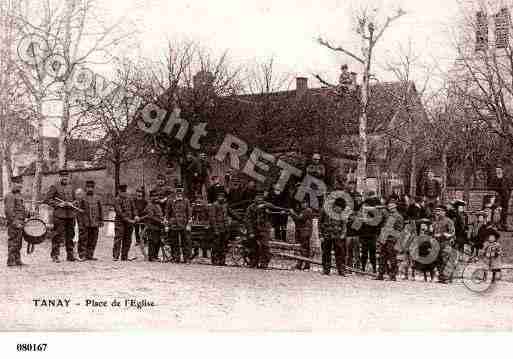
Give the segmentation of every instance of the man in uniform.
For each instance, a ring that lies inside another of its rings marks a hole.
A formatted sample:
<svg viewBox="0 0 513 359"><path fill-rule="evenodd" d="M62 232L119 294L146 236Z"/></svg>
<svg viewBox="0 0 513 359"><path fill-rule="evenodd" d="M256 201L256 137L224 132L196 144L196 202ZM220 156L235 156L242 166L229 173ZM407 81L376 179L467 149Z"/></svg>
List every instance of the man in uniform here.
<svg viewBox="0 0 513 359"><path fill-rule="evenodd" d="M388 213L386 216L385 222L378 239L380 244L379 269L377 280L384 280L384 275L386 271L392 281L396 281L396 278L398 270L398 260L397 262L398 249L396 248L398 241L401 241L401 235L404 228L404 220L397 207L397 202L392 201L387 204Z"/></svg>
<svg viewBox="0 0 513 359"><path fill-rule="evenodd" d="M184 170L184 176L186 188L186 197L192 200L197 196L196 192L198 189L198 183L200 183L200 177L201 165L199 159L195 157L192 153L188 152L186 155L186 157L183 168Z"/></svg>
<svg viewBox="0 0 513 359"><path fill-rule="evenodd" d="M144 187L139 187L136 191L136 197L134 201L135 211L135 215L141 218L149 202L145 198L145 191ZM141 239L142 225L139 223L135 223L134 228L136 243L140 244ZM157 193L153 190L154 195Z"/></svg>
<svg viewBox="0 0 513 359"><path fill-rule="evenodd" d="M191 259L192 245L190 235L187 231L192 217L192 209L189 200L183 196L183 187L176 187L176 198L168 200L166 205L165 216L168 220L170 225L169 237L168 237L171 248L171 255L174 262L179 263L180 261L181 254L183 254L183 259L185 263L190 263Z"/></svg>
<svg viewBox="0 0 513 359"><path fill-rule="evenodd" d="M263 269L267 268L271 258L269 243L271 231L271 215L272 211L281 211L281 208L277 208L273 205L264 201L264 191L257 191L254 202L246 209L245 219L248 236L250 267L255 268L257 267Z"/></svg>
<svg viewBox="0 0 513 359"><path fill-rule="evenodd" d="M345 276L345 252L346 250L345 239L347 228L347 217L344 213L345 201L341 198L337 198L331 206L330 212L328 212L326 208L323 207L319 222L319 229L321 237L322 260L323 274L328 275L330 274L331 268L332 250L334 250L337 270L340 276Z"/></svg>
<svg viewBox="0 0 513 359"><path fill-rule="evenodd" d="M127 184L123 184L119 186L119 193L115 200L114 206L116 214L115 225L115 232L113 250L113 260L115 261L119 260L121 253L121 260L124 261L128 260L128 255L131 244L131 237L135 220L135 207L133 199L128 196L127 191Z"/></svg>
<svg viewBox="0 0 513 359"><path fill-rule="evenodd" d="M211 166L208 160L208 157L206 153L203 152L199 154L199 174L196 181L194 185L195 187L194 191L199 196L203 198L204 189L205 187L205 192L208 187L209 183L209 178L211 170Z"/></svg>
<svg viewBox="0 0 513 359"><path fill-rule="evenodd" d="M291 210L291 214L293 219L294 219L295 225L296 242L301 245L301 255L306 258L310 258L311 254L311 249L310 242L312 234L313 226L313 211L309 206L308 199L305 198L302 203L301 207L297 213L293 210ZM296 266L296 269L301 270L310 270L310 263L299 260Z"/></svg>
<svg viewBox="0 0 513 359"><path fill-rule="evenodd" d="M193 258L199 256L199 250L201 247L202 254L202 258L208 258L208 249L213 250L210 247L211 242L210 238L211 232L209 226L210 220L210 216L208 204L203 200L201 198L197 198L192 204L191 212L192 214L192 221L196 227L195 232L195 236L197 235L199 237L198 246L194 247L194 251ZM192 234L192 227L191 229L191 236Z"/></svg>
<svg viewBox="0 0 513 359"><path fill-rule="evenodd" d="M500 229L505 231L509 230L507 223L507 218L509 206L509 201L511 194L511 181L504 177L504 169L500 166L496 166L495 171L495 176L491 182L490 187L496 191L498 198L498 203L502 208L500 215Z"/></svg>
<svg viewBox="0 0 513 359"><path fill-rule="evenodd" d="M73 207L74 196L70 183L69 185L68 171L63 169L59 171L59 178L58 182L51 186L46 194L45 203L53 207L53 214L54 234L52 241L51 257L54 262L59 263L60 247L64 241L68 261L75 261L74 252L74 245L73 238L75 234L75 221L76 211Z"/></svg>
<svg viewBox="0 0 513 359"><path fill-rule="evenodd" d="M79 231L78 250L79 259L82 261L87 260L98 260L94 257L94 253L98 240L99 228L103 227L103 214L101 201L99 196L94 193L95 182L91 180L87 180L85 185L86 191L85 197L77 200L77 207L84 211L78 214L77 219Z"/></svg>
<svg viewBox="0 0 513 359"><path fill-rule="evenodd" d="M219 192L217 200L209 206L209 219L210 229L213 233L214 238L212 246L212 264L222 266L226 265L226 254L230 232L230 225L228 212L228 208L224 192Z"/></svg>
<svg viewBox="0 0 513 359"><path fill-rule="evenodd" d="M23 177L19 176L14 176L11 178L12 186L11 192L4 197L5 213L7 221L8 247L8 251L7 266L11 267L14 266L19 266L23 265L20 252L22 247L23 229L24 221L27 217L27 213L25 208L23 199L21 193Z"/></svg>
<svg viewBox="0 0 513 359"><path fill-rule="evenodd" d="M367 195L362 207L365 218L368 219L368 223L363 223L360 230L360 239L362 252L361 255L361 259L362 271L366 270L367 261L369 260L372 268L372 272L376 274L376 251L377 239L379 235L381 222L380 224L379 218L382 216L380 207L381 203L375 192L370 191Z"/></svg>
<svg viewBox="0 0 513 359"><path fill-rule="evenodd" d="M158 200L159 206L160 204L162 212L164 213L166 206L166 204L168 200L172 194L172 188L168 185L166 183L166 179L164 175L160 174L157 177L157 182L154 188L151 189L154 193Z"/></svg>
<svg viewBox="0 0 513 359"><path fill-rule="evenodd" d="M441 186L439 182L434 178L434 174L432 170L427 170L427 179L423 182L422 182L420 190L421 194L424 198L428 206L431 210L438 205L440 201L441 191Z"/></svg>
<svg viewBox="0 0 513 359"><path fill-rule="evenodd" d="M455 229L454 222L446 216L446 208L442 206L439 206L435 209L433 226L434 238L439 242L439 250L437 262L437 267L439 275L439 282L444 284L452 280L452 270L448 267L451 259L451 242L454 238L455 234Z"/></svg>
<svg viewBox="0 0 513 359"><path fill-rule="evenodd" d="M138 214L136 218L139 222L145 222L147 227L146 228L148 235L148 261L153 262L158 260L158 255L160 247L163 225L162 227L163 219L163 213L160 204L159 192L155 190L151 190L149 194L150 200L147 201L145 209Z"/></svg>

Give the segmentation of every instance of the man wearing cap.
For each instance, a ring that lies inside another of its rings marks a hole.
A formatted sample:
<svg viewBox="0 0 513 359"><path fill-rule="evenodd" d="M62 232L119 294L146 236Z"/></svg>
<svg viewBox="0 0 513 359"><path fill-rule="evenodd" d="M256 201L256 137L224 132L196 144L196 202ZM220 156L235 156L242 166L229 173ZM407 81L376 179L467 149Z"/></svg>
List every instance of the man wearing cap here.
<svg viewBox="0 0 513 359"><path fill-rule="evenodd" d="M75 261L74 252L74 245L73 238L75 234L75 223L76 211L73 207L74 196L73 191L69 182L69 172L63 169L59 171L59 178L58 182L51 186L48 191L44 202L53 208L53 213L54 235L52 239L51 259L56 263L60 262L59 258L61 245L64 241L68 261Z"/></svg>
<svg viewBox="0 0 513 359"><path fill-rule="evenodd" d="M331 265L332 249L335 253L336 265L339 276L345 276L345 258L346 246L345 239L347 231L347 217L344 212L345 202L342 198L337 198L333 203L323 207L319 221L319 228L321 239L322 260L323 274L329 275L331 270Z"/></svg>
<svg viewBox="0 0 513 359"><path fill-rule="evenodd" d="M428 206L432 209L439 204L441 193L441 186L439 182L434 178L434 174L432 170L427 170L427 178L422 183L420 187L420 193L425 199Z"/></svg>
<svg viewBox="0 0 513 359"><path fill-rule="evenodd" d="M23 265L20 252L22 247L23 229L24 222L28 215L27 211L26 211L23 198L21 194L22 184L23 179L22 176L13 176L11 179L12 184L11 189L11 193L6 194L4 201L5 214L7 221L8 249L7 266L11 267Z"/></svg>
<svg viewBox="0 0 513 359"><path fill-rule="evenodd" d="M203 197L203 188L208 189L209 176L211 171L211 166L208 160L208 157L206 153L203 152L199 154L199 174L195 183L194 184L194 192L198 194L199 196Z"/></svg>
<svg viewBox="0 0 513 359"><path fill-rule="evenodd" d="M461 257L464 251L464 247L467 240L467 227L466 225L467 221L465 213L465 202L461 200L456 200L451 204L454 209L451 219L453 220L455 228L455 248L458 252L458 257Z"/></svg>
<svg viewBox="0 0 513 359"><path fill-rule="evenodd" d="M134 201L135 213L136 217L142 217L142 215L148 203L148 202L145 198L145 191L144 187L139 187L136 191L136 197ZM135 223L134 226L134 231L137 244L140 244L141 239L142 225L139 223Z"/></svg>
<svg viewBox="0 0 513 359"><path fill-rule="evenodd" d="M116 215L115 224L115 232L113 248L113 260L118 262L121 253L121 260L124 261L128 260L128 255L131 245L133 226L136 221L135 207L133 199L128 196L127 191L127 185L122 183L119 187L119 193L115 200L114 205Z"/></svg>
<svg viewBox="0 0 513 359"><path fill-rule="evenodd" d="M103 227L103 216L102 205L100 197L94 193L95 185L95 181L89 180L85 183L86 193L83 198L77 198L77 207L84 211L77 214L77 219L79 231L78 250L79 260L96 260L94 253L98 240L99 228Z"/></svg>
<svg viewBox="0 0 513 359"><path fill-rule="evenodd" d="M137 222L144 222L146 225L146 229L148 236L148 261L153 262L158 261L158 255L160 247L163 225L163 213L160 204L159 192L152 190L149 193L150 200L146 202L146 206L136 217Z"/></svg>
<svg viewBox="0 0 513 359"><path fill-rule="evenodd" d="M359 232L360 236L361 250L362 250L361 257L362 270L365 271L368 259L369 260L372 268L372 272L376 274L376 252L377 240L383 220L382 210L378 207L382 204L375 192L368 192L362 206L362 212L364 219L364 221Z"/></svg>
<svg viewBox="0 0 513 359"><path fill-rule="evenodd" d="M437 260L437 267L439 275L439 283L446 283L452 279L453 269L448 267L451 259L451 242L454 238L455 234L455 229L454 222L446 216L446 208L442 206L437 206L435 209L433 227L434 238L438 241L440 247Z"/></svg>
<svg viewBox="0 0 513 359"><path fill-rule="evenodd" d="M156 185L151 189L157 197L163 213L164 213L167 201L171 196L173 191L172 191L171 187L166 184L166 179L164 175L158 173L157 178Z"/></svg>
<svg viewBox="0 0 513 359"><path fill-rule="evenodd" d="M401 239L404 227L404 221L403 216L399 213L396 202L392 201L387 204L388 213L378 239L380 245L379 270L377 280L384 280L384 275L386 271L392 281L396 281L396 277L398 270L397 256L398 252L397 244Z"/></svg>
<svg viewBox="0 0 513 359"><path fill-rule="evenodd" d="M291 215L295 223L295 230L296 242L300 244L301 248L301 255L306 258L311 258L311 244L310 242L312 234L313 228L313 211L309 206L309 202L306 197L302 202L301 206L299 206L297 214L294 210L291 210ZM301 270L310 270L310 263L300 260L297 261L296 269Z"/></svg>
<svg viewBox="0 0 513 359"><path fill-rule="evenodd" d="M214 239L212 245L212 264L222 266L226 265L226 254L230 232L230 225L228 212L228 208L224 192L219 192L217 199L213 204L209 205L209 221L210 229L213 233Z"/></svg>
<svg viewBox="0 0 513 359"><path fill-rule="evenodd" d="M267 268L271 258L270 248L269 246L271 227L271 211L281 211L281 208L277 208L273 205L264 201L265 194L263 190L258 190L254 202L246 209L245 219L248 236L250 267L255 268L257 267L263 269Z"/></svg>
<svg viewBox="0 0 513 359"><path fill-rule="evenodd" d="M504 176L504 171L502 167L498 165L495 169L495 177L493 177L490 186L492 189L496 191L498 198L498 204L501 206L502 210L500 214L500 229L505 231L509 230L507 223L507 218L509 207L509 201L511 194L511 188L512 186L511 181Z"/></svg>
<svg viewBox="0 0 513 359"><path fill-rule="evenodd" d="M192 221L197 225L195 232L199 237L198 246L194 247L193 252L194 250L193 258L199 256L199 249L201 248L203 258L208 258L208 253L209 249L212 250L211 245L211 232L209 226L210 217L208 204L202 199L198 197L192 204L191 209L192 217Z"/></svg>
<svg viewBox="0 0 513 359"><path fill-rule="evenodd" d="M166 208L164 215L168 220L170 224L170 229L168 237L168 241L171 247L171 255L174 262L180 263L181 254L183 254L183 261L190 264L192 252L192 245L190 235L190 233L187 233L187 228L190 224L192 216L192 210L191 205L188 199L184 197L183 188L177 186L176 191L176 198L167 201Z"/></svg>

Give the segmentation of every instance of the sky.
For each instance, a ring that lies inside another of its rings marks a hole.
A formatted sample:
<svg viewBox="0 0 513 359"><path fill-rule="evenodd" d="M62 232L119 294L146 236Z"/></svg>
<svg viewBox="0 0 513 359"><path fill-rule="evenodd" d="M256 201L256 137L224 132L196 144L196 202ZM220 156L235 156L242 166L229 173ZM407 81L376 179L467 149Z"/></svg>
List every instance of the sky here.
<svg viewBox="0 0 513 359"><path fill-rule="evenodd" d="M117 18L121 17L137 26L140 48L132 50L140 55L152 58L161 58L167 40L188 39L200 42L204 46L218 52L228 50L232 63L242 64L265 60L274 57L279 70L298 76L310 77L314 73L321 73L334 82L341 63L347 62L353 71L361 73L360 66L345 55L332 52L316 43L316 38L320 35L359 54L362 44L351 30L353 13L364 4L380 9L377 13L378 22L394 12L400 5L407 14L392 25L376 48L376 66L374 70L380 80L394 80L392 76L380 69L384 64L397 58L400 46L407 50L409 42L420 63L436 64L443 68L449 67L455 57L450 45L452 23L459 9L457 0L362 0L316 0L219 0L215 1L195 0L116 0L108 2L110 16ZM424 77L418 74L418 82Z"/></svg>

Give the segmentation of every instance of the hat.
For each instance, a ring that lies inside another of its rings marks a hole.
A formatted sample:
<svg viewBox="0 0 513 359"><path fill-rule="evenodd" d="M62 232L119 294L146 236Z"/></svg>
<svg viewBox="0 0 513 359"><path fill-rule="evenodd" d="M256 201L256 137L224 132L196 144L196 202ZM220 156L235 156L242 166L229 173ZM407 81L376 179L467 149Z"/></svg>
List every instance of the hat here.
<svg viewBox="0 0 513 359"><path fill-rule="evenodd" d="M123 184L119 185L119 191L122 192L126 192L127 190L127 186L126 184Z"/></svg>
<svg viewBox="0 0 513 359"><path fill-rule="evenodd" d="M175 193L183 193L184 191L183 187L179 186L175 188Z"/></svg>
<svg viewBox="0 0 513 359"><path fill-rule="evenodd" d="M427 218L423 218L417 221L419 222L417 223L422 224L430 224L433 222L429 219Z"/></svg>
<svg viewBox="0 0 513 359"><path fill-rule="evenodd" d="M447 208L441 205L439 205L435 207L435 211L444 211L444 213L447 209Z"/></svg>
<svg viewBox="0 0 513 359"><path fill-rule="evenodd" d="M165 176L162 174L158 174L157 176L157 180L165 180Z"/></svg>
<svg viewBox="0 0 513 359"><path fill-rule="evenodd" d="M69 173L69 171L65 169L62 169L58 171L58 174L61 176L67 176Z"/></svg>
<svg viewBox="0 0 513 359"><path fill-rule="evenodd" d="M454 201L453 200L452 205L456 207L461 206L465 206L466 204L467 203L459 199L458 199Z"/></svg>
<svg viewBox="0 0 513 359"><path fill-rule="evenodd" d="M312 157L314 159L320 159L321 158L319 153L314 153Z"/></svg>
<svg viewBox="0 0 513 359"><path fill-rule="evenodd" d="M88 187L95 187L95 181L91 180L87 180L85 183L85 186Z"/></svg>
<svg viewBox="0 0 513 359"><path fill-rule="evenodd" d="M18 184L23 182L23 177L20 175L16 176L12 176L11 178L11 182L14 183L18 183Z"/></svg>
<svg viewBox="0 0 513 359"><path fill-rule="evenodd" d="M498 239L500 238L500 234L495 227L489 227L487 230L487 234L490 235L494 236L497 240Z"/></svg>

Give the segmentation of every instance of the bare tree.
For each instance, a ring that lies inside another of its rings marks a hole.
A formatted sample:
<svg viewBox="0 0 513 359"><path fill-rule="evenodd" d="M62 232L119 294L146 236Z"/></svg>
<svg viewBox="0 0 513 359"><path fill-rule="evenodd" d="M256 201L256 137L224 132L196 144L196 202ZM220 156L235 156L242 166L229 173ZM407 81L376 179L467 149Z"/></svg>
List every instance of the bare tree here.
<svg viewBox="0 0 513 359"><path fill-rule="evenodd" d="M376 11L365 8L360 11L356 16L356 32L362 41L361 56L343 46L338 46L334 45L329 41L320 37L318 39L319 44L331 50L348 56L359 63L363 69L363 76L361 88L360 113L359 120L359 155L357 173L357 187L359 191L365 191L368 144L367 141L367 113L369 102L369 88L373 58L373 52L376 46L383 36L384 32L390 27L392 23L404 15L405 13L400 7L393 16L387 16L382 24L378 24L373 13ZM318 75L315 76L322 82L320 83L329 84Z"/></svg>
<svg viewBox="0 0 513 359"><path fill-rule="evenodd" d="M112 164L114 171L115 194L117 195L119 187L121 170L123 166L140 157L147 149L144 142L136 141L138 130L134 120L137 108L132 104L137 103L139 87L135 86L138 73L137 66L126 59L118 63L115 82L124 89L124 97L120 103L115 95L99 99L90 94L79 101L83 109L81 116L87 125L76 129L74 138L81 137L89 140L94 139L99 159Z"/></svg>

